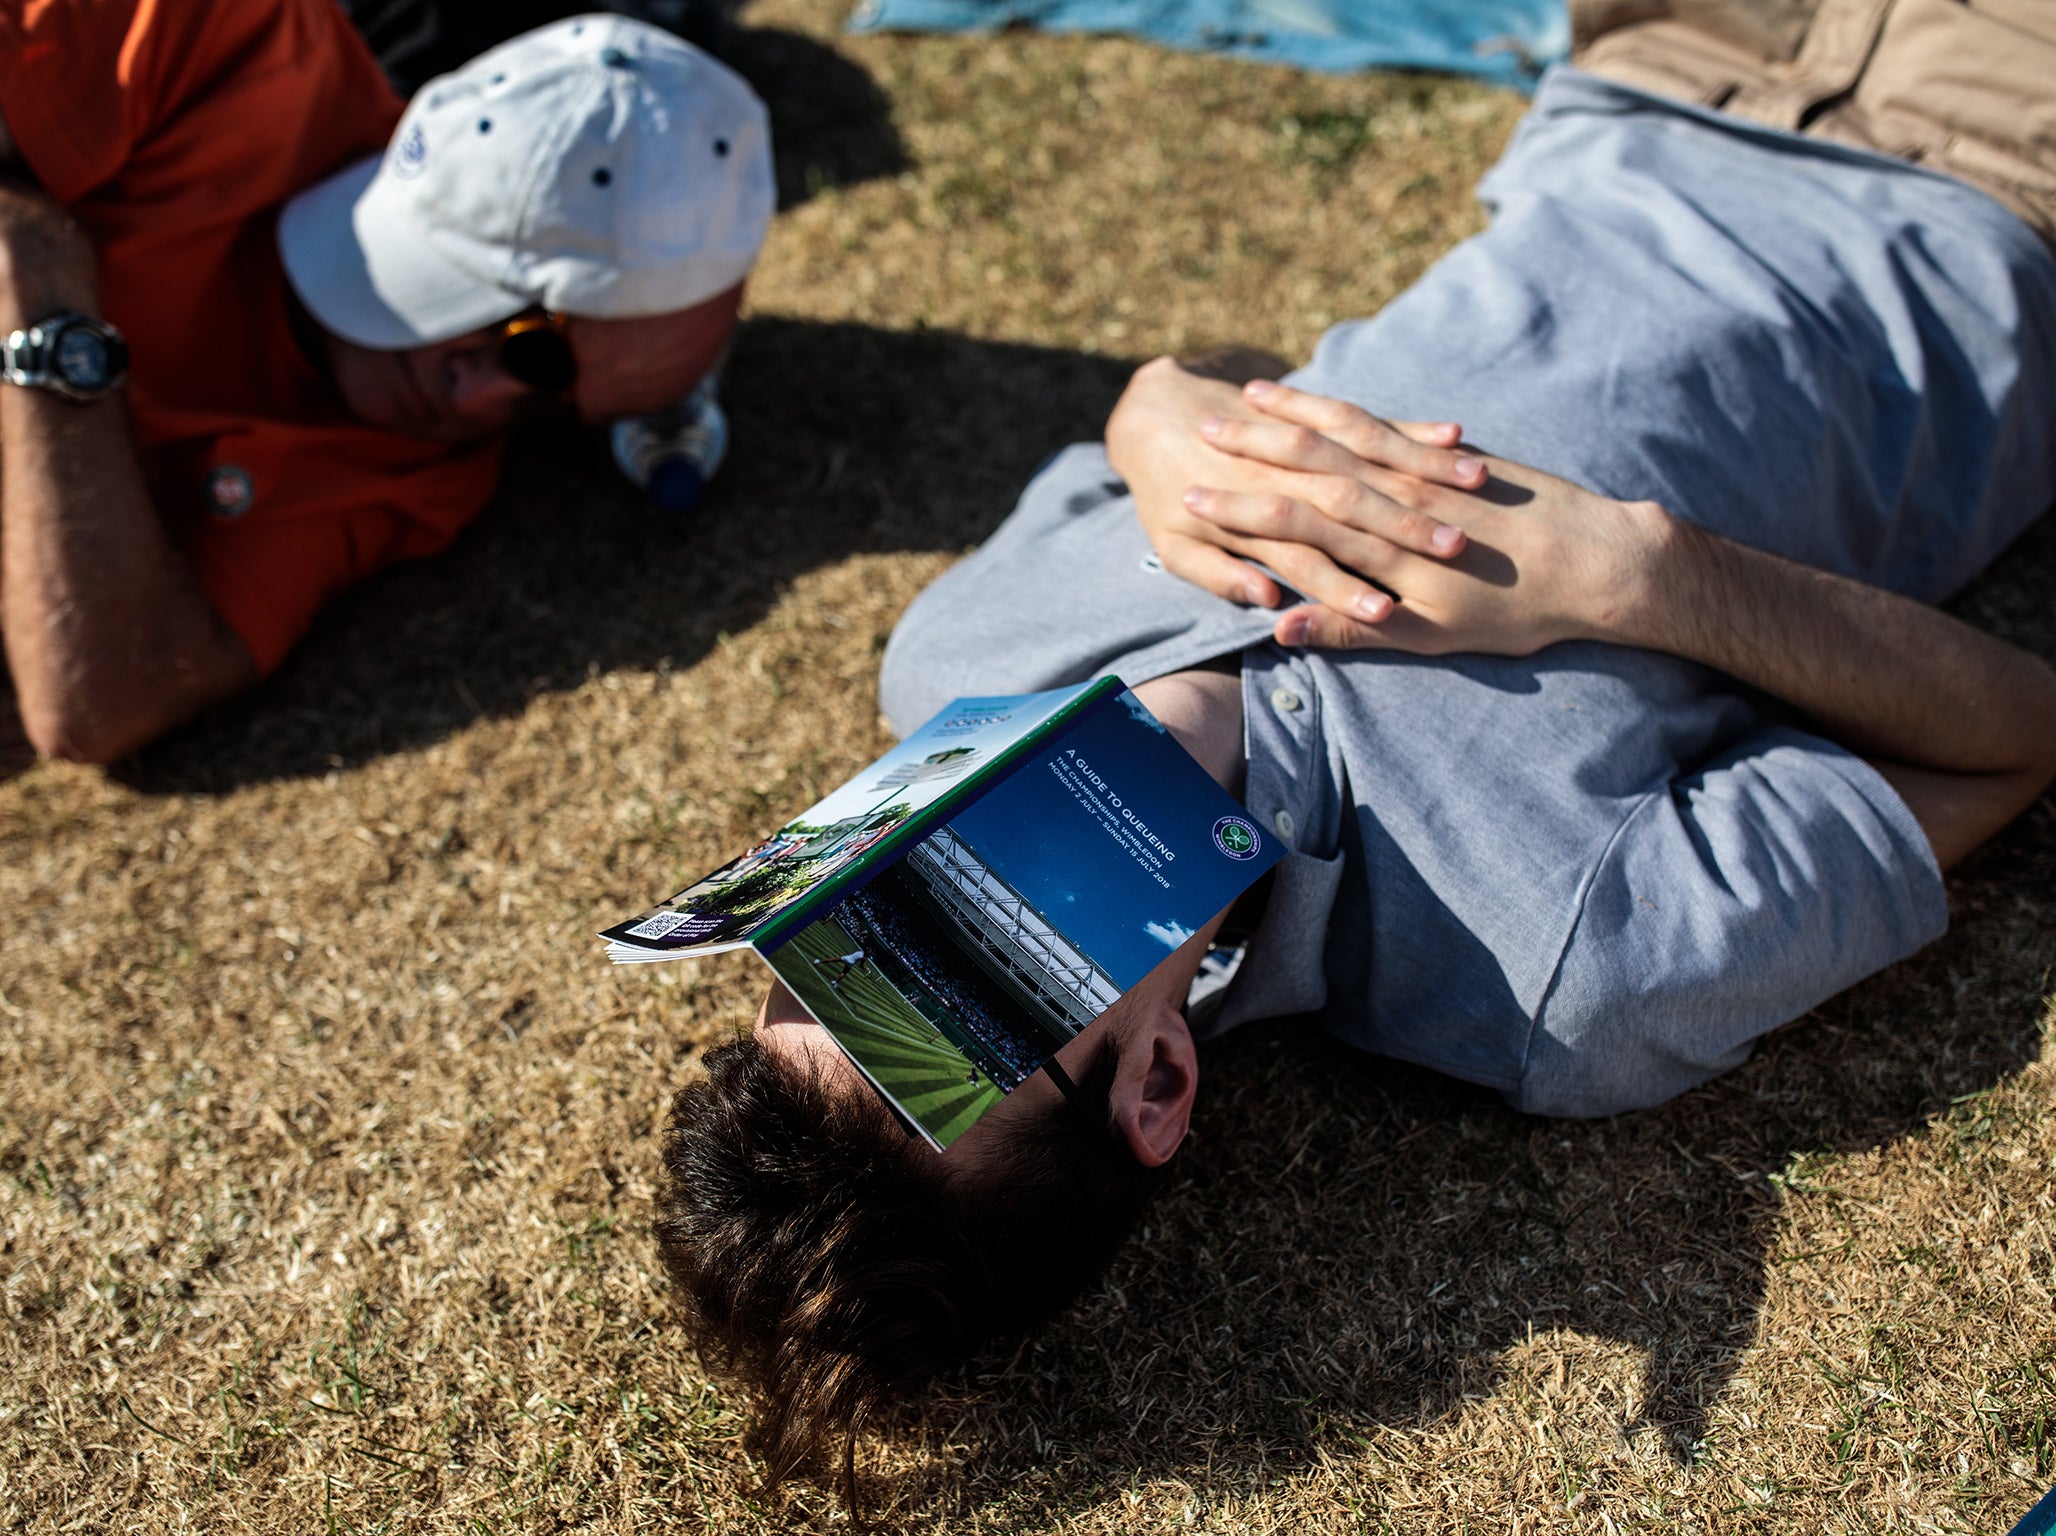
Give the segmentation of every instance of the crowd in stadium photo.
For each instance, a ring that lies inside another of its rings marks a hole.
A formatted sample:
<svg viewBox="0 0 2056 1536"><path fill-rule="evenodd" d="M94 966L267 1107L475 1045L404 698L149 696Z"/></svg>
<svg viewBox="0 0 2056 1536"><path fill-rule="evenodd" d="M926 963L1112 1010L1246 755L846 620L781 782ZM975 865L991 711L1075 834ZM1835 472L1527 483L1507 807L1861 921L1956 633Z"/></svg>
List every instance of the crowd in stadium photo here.
<svg viewBox="0 0 2056 1536"><path fill-rule="evenodd" d="M863 940L867 957L903 991L915 985L948 1011L958 1026L955 1041L1002 1090L1010 1091L1038 1069L1046 1055L1023 1030L1010 1025L1002 1010L1019 1011L954 945L939 935L904 888L905 873L897 868L846 900L837 914L838 920Z"/></svg>

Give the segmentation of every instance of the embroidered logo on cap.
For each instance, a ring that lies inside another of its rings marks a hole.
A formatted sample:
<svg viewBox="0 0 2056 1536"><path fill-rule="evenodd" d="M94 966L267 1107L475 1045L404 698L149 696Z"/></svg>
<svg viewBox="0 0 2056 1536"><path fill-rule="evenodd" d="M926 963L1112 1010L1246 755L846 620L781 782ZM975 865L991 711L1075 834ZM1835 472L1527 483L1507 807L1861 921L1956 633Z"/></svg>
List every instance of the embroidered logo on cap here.
<svg viewBox="0 0 2056 1536"><path fill-rule="evenodd" d="M1261 836L1253 825L1240 817L1228 816L1218 820L1212 829L1213 839L1218 849L1230 859L1244 861L1256 856L1261 847Z"/></svg>
<svg viewBox="0 0 2056 1536"><path fill-rule="evenodd" d="M211 470L206 480L205 493L210 512L217 518L232 519L239 517L249 510L254 500L254 483L248 472L239 465L225 464Z"/></svg>
<svg viewBox="0 0 2056 1536"><path fill-rule="evenodd" d="M417 122L395 144L391 159L391 169L394 176L403 179L411 179L425 173L428 151L425 135Z"/></svg>

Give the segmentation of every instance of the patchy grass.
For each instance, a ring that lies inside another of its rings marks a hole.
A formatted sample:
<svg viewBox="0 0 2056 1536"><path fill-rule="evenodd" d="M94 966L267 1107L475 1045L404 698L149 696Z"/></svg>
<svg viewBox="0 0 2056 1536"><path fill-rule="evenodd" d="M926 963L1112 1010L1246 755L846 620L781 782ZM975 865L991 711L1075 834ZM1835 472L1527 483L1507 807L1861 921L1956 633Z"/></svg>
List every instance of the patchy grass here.
<svg viewBox="0 0 2056 1536"><path fill-rule="evenodd" d="M707 515L684 531L639 522L592 444L525 445L496 511L450 555L347 603L276 682L116 775L38 767L0 784L0 1223L7 1325L0 1351L0 1514L12 1529L239 1532L755 1530L835 1525L832 1500L803 1487L776 1511L754 1502L740 1403L684 1350L646 1235L664 1101L752 1001L753 962L611 972L590 933L744 847L884 744L870 699L878 650L908 598L995 522L1050 447L1094 432L1130 363L1159 349L1233 338L1301 355L1330 320L1377 307L1480 219L1467 192L1519 114L1518 100L1461 83L1400 77L1330 80L1076 39L843 39L836 4L783 0L752 8L745 57L786 120L786 194L734 370L738 458ZM1270 1026L1222 1043L1181 1180L1085 1305L899 1412L864 1442L859 1469L887 1527L912 1531L1996 1531L2056 1478L2055 809L2048 800L1952 881L1952 936L1778 1037L1743 1071L1662 1111L1589 1126L1524 1121L1473 1093ZM1979 621L2056 656L2056 538L2043 529L1965 607Z"/></svg>

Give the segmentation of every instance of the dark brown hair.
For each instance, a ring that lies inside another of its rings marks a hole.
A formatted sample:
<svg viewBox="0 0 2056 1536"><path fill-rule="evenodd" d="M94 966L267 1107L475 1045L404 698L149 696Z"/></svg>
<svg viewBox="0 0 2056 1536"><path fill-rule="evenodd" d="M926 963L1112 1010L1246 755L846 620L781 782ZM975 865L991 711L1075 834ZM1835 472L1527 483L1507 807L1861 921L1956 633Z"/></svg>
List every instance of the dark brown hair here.
<svg viewBox="0 0 2056 1536"><path fill-rule="evenodd" d="M962 1359L983 1340L1020 1331L1059 1308L1102 1268L1143 1207L1164 1170L1143 1168L1112 1129L1108 1104L1117 1052L1107 1045L1079 1081L1078 1104L1023 1123L1005 1150L1005 1170L946 1178L947 1165L907 1135L873 1094L826 1084L816 1068L779 1057L748 1035L708 1053L705 1078L675 1096L664 1145L665 1183L655 1232L666 1267L686 1295L701 1352L740 1376L761 1399L751 1441L766 1465L766 1491L811 1465L839 1437L845 1498L855 1510L853 1439L865 1417L884 1396L916 1386Z"/></svg>

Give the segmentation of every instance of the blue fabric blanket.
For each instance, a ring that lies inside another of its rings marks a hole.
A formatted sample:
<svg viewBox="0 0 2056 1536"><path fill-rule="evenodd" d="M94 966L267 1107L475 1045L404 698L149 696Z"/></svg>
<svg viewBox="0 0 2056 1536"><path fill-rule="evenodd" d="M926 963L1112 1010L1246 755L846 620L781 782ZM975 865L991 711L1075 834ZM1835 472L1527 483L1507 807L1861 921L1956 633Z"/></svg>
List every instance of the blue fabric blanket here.
<svg viewBox="0 0 2056 1536"><path fill-rule="evenodd" d="M1024 25L1050 30L1129 33L1175 47L1210 51L1328 71L1402 67L1465 72L1524 87L1568 52L1570 30L1564 0L861 0L851 20L852 30L971 31Z"/></svg>

